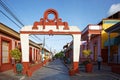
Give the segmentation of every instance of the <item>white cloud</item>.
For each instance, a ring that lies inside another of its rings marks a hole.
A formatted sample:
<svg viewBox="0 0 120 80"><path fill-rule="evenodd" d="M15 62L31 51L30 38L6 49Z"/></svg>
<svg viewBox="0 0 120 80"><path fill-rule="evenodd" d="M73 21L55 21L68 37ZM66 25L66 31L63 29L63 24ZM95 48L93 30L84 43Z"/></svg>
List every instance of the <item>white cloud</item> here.
<svg viewBox="0 0 120 80"><path fill-rule="evenodd" d="M120 3L116 4L113 4L110 8L108 14L109 15L111 15L119 11L120 11Z"/></svg>

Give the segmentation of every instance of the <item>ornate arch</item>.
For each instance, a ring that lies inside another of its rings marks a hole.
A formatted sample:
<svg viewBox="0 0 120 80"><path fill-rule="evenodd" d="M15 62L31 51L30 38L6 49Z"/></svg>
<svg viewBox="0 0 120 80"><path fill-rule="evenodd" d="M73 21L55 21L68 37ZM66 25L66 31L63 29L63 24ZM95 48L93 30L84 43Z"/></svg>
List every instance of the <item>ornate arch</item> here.
<svg viewBox="0 0 120 80"><path fill-rule="evenodd" d="M43 29L45 29L45 25L56 25L56 30L57 28L58 30L60 25L64 25L64 30L69 30L68 23L66 22L62 22L62 19L58 17L58 14L56 10L53 9L49 9L44 12L44 17L40 19L40 22L35 22L32 28L33 29L38 29L37 26L39 25L43 25ZM53 19L49 19L48 16L51 14L55 15L54 16L54 18Z"/></svg>
<svg viewBox="0 0 120 80"><path fill-rule="evenodd" d="M29 35L33 34L50 35L72 35L73 39L73 47L74 45L73 50L73 72L72 70L73 74L80 72L79 71L79 55L80 51L81 37L81 33L78 27L76 26L68 26L68 23L66 22L62 22L62 20L63 19L59 18L57 11L53 9L49 9L45 11L43 18L41 18L39 22L33 22L35 23L31 26L24 26L20 31L21 46L22 48L22 61L24 68L24 72L26 73L29 68L28 66L29 64ZM48 18L49 14L53 14L55 16L53 17L55 18L51 19Z"/></svg>

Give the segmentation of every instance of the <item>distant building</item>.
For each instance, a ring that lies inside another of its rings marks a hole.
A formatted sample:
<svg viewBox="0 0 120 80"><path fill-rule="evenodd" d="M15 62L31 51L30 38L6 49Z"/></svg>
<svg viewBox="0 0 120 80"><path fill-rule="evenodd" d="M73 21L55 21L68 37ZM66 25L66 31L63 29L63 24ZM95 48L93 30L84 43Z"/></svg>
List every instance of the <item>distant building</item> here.
<svg viewBox="0 0 120 80"><path fill-rule="evenodd" d="M65 44L63 48L64 50L64 54L66 59L70 60L70 62L73 62L73 42L71 40L71 42L66 44L66 46Z"/></svg>

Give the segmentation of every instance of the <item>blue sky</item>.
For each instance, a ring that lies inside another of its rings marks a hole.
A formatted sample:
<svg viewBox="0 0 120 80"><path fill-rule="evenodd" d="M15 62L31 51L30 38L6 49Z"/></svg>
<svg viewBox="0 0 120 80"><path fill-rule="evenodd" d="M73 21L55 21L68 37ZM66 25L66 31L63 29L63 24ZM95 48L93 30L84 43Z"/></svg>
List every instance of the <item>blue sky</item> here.
<svg viewBox="0 0 120 80"><path fill-rule="evenodd" d="M62 21L67 21L69 25L73 26L77 26L82 30L89 24L95 24L99 23L102 19L107 17L112 14L118 10L120 10L120 0L2 0L20 20L21 20L24 25L31 25L36 21L38 21L43 17L44 11L50 8L56 9L58 13L60 18L62 18ZM47 35L45 36L46 40L46 45L50 48L57 51L61 50L63 46L64 45L72 40L72 37L70 36L47 36ZM1 22L5 24L15 30L19 32L20 28L19 28L13 23L9 20L1 13L0 14L0 22ZM34 39L32 40L38 43L42 43L43 41L44 36L38 35L37 35L41 40ZM0 10L1 10L11 18L14 20L4 9L0 6ZM22 27L21 24L20 26Z"/></svg>

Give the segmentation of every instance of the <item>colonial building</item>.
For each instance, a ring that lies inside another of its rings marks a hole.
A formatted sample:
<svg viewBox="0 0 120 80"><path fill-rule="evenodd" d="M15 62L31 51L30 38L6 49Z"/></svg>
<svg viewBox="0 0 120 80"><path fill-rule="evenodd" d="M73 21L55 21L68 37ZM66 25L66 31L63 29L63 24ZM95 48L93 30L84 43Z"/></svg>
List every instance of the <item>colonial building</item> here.
<svg viewBox="0 0 120 80"><path fill-rule="evenodd" d="M4 71L7 70L12 69L11 60L10 51L16 47L17 47L20 40L20 38L19 33L10 28L5 25L1 23L0 24L0 71Z"/></svg>
<svg viewBox="0 0 120 80"><path fill-rule="evenodd" d="M118 33L111 33L109 37L108 34L108 32L106 32L106 28L107 29L111 27L117 23L120 22L120 11L102 20L98 25L101 25L102 26L101 37L101 54L103 58L103 62L110 63L116 63L115 57L117 57L116 53L119 51L117 49L119 48L114 44L114 40L112 38L119 36L118 35ZM110 36L111 40L110 46L111 50L110 50L108 46L109 45L108 41Z"/></svg>
<svg viewBox="0 0 120 80"><path fill-rule="evenodd" d="M120 22L117 23L109 28L108 28L105 30L108 34L108 39L105 43L105 45L109 46L108 47L107 50L108 48L108 58L109 64L110 64L112 68L112 72L119 73L120 75ZM113 34L114 33L118 34L118 35L111 38L111 34Z"/></svg>
<svg viewBox="0 0 120 80"><path fill-rule="evenodd" d="M83 57L82 54L82 50L86 49L90 49L92 52L91 59L94 61L96 61L99 54L100 56L101 52L101 26L93 24L89 24L82 32L81 38L83 42L84 41L83 45L82 43L81 45L81 49L82 47L81 52L81 59Z"/></svg>
<svg viewBox="0 0 120 80"><path fill-rule="evenodd" d="M103 62L108 63L110 62L115 63L120 63L118 62L119 60L119 39L117 39L117 43L118 41L117 45L115 41L116 39L113 38L120 38L118 37L119 35L119 28L118 30L119 26L118 25L119 23L118 22L120 22L120 11L104 19L97 24L90 24L86 27L83 30L81 36L81 42L80 47L81 45L80 54L80 60L81 62L84 58L83 54L82 56L82 51L85 49L89 49L93 52L92 53L91 57L93 61L96 61L99 54L100 55L101 55L103 59ZM68 56L73 52L72 49L74 47L70 46L67 45L66 49L65 50L65 55ZM116 31L116 29L118 29L117 32L116 32L111 29L114 29L109 27L113 27L114 25ZM110 42L107 41L110 39ZM110 36L107 35L111 34L110 35ZM118 23L117 25L116 23L117 23Z"/></svg>
<svg viewBox="0 0 120 80"><path fill-rule="evenodd" d="M108 46L108 55L111 55L112 57L110 57L110 59L114 63L120 64L120 22L117 23L109 28L108 28L105 30L108 33L108 40L105 42L105 45L107 45ZM115 34L116 33L117 35L111 38L111 34L113 34L114 33ZM111 59L111 58L113 58ZM112 60L113 59L113 60Z"/></svg>
<svg viewBox="0 0 120 80"><path fill-rule="evenodd" d="M10 54L10 51L15 48L18 47L20 48L20 43L21 45L20 38L20 34L7 26L1 23L0 24L0 72L12 69L13 68L12 63L12 58ZM30 62L28 63L32 64L37 63L42 63L42 46L37 44L38 43L32 42L34 41L29 40L30 49L29 50L29 58ZM50 56L50 52L46 49L44 47L44 52L48 57Z"/></svg>

